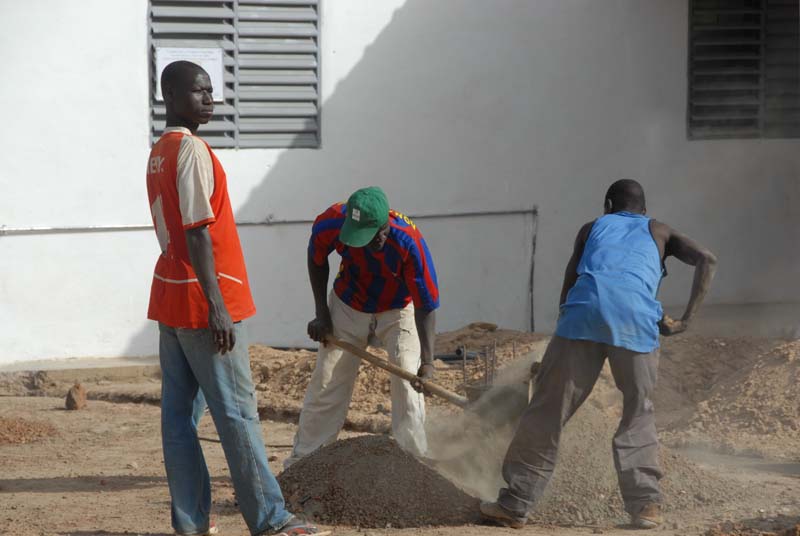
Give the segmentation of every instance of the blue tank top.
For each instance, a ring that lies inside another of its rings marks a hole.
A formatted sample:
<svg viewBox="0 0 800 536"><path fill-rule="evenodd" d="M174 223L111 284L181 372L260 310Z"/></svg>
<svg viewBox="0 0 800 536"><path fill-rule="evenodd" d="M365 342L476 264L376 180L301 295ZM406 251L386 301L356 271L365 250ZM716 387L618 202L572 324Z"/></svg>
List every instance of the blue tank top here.
<svg viewBox="0 0 800 536"><path fill-rule="evenodd" d="M569 339L588 340L625 348L640 353L649 353L658 347L658 322L662 317L662 307L656 298L662 275L662 264L658 248L650 232L648 216L619 211L602 217L594 221L577 270L578 278L561 308L555 335Z"/></svg>

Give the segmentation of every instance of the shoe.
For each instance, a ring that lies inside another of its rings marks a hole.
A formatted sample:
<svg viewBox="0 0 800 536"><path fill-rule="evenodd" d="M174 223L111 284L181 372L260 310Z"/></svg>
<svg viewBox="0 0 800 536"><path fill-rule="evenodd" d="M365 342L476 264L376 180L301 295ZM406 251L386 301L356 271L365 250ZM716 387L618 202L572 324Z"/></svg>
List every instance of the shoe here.
<svg viewBox="0 0 800 536"><path fill-rule="evenodd" d="M644 529L653 529L664 523L664 519L662 515L660 505L656 503L647 503L636 513L631 516L631 523L635 528Z"/></svg>
<svg viewBox="0 0 800 536"><path fill-rule="evenodd" d="M516 529L521 529L527 524L527 517L517 517L510 513L497 502L481 502L480 507L481 514L487 519L500 525Z"/></svg>
<svg viewBox="0 0 800 536"><path fill-rule="evenodd" d="M330 531L320 531L315 525L311 524L296 516L292 516L277 532L272 533L273 536L327 536L333 533Z"/></svg>

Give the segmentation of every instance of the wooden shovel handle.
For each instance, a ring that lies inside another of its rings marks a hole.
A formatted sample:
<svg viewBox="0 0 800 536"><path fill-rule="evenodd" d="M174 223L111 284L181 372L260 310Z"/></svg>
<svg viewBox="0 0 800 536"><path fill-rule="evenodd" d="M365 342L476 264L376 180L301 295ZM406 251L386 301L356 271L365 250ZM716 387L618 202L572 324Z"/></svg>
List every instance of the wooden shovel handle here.
<svg viewBox="0 0 800 536"><path fill-rule="evenodd" d="M421 380L418 376L387 361L378 357L363 349L352 344L338 339L332 336L328 336L326 341L394 375L411 382L420 382L426 391L462 408L466 407L469 402L467 398L450 391L443 387L429 380Z"/></svg>

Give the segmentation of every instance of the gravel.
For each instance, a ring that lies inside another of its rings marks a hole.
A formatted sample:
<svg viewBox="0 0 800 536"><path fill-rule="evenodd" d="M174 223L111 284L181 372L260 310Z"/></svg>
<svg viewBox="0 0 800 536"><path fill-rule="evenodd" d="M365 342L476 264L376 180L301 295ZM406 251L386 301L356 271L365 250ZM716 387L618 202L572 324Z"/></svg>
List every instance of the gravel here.
<svg viewBox="0 0 800 536"><path fill-rule="evenodd" d="M386 436L362 436L336 442L304 458L279 475L278 479L291 511L305 515L320 523L332 525L348 525L366 528L403 528L410 527L462 525L477 521L478 501L465 493L435 471L402 450L393 439Z"/></svg>

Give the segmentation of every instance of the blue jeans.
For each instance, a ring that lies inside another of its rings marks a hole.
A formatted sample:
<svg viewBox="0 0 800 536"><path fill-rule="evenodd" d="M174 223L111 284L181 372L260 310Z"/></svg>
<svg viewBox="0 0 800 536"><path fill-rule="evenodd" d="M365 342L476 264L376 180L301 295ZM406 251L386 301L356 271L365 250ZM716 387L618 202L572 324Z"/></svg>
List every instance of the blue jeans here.
<svg viewBox="0 0 800 536"><path fill-rule="evenodd" d="M204 414L207 407L206 401L201 389L198 389L197 393L193 402L192 415L192 420L195 428L199 429L199 424Z"/></svg>
<svg viewBox="0 0 800 536"><path fill-rule="evenodd" d="M236 345L232 351L223 355L216 352L210 330L173 328L160 323L160 360L162 372L162 400L161 423L164 458L171 499L172 526L179 534L198 534L208 530L211 501L209 475L197 435L198 388L202 391L217 429L230 471L240 510L251 533L256 534L281 528L293 516L286 508L280 488L268 465L257 409L257 401L250 371L246 331L242 323L236 323L235 328Z"/></svg>

